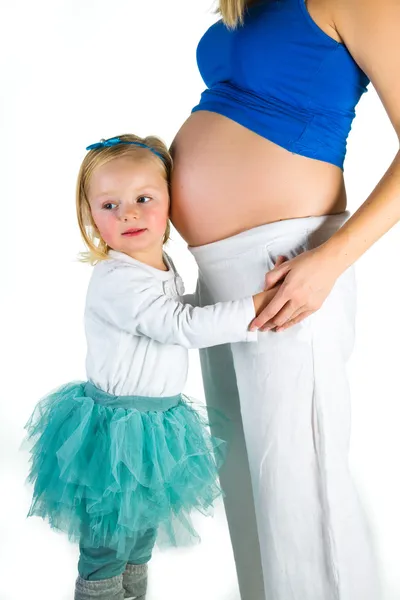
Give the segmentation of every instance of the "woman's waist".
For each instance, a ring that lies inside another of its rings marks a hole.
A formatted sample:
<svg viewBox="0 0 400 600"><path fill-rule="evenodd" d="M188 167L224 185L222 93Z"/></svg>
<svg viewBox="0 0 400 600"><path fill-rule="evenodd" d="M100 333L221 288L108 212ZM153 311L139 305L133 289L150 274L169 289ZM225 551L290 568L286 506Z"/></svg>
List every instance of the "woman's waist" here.
<svg viewBox="0 0 400 600"><path fill-rule="evenodd" d="M178 133L172 146L174 158L174 170L172 180L172 199L171 216L173 224L190 246L197 246L220 240L246 230L271 222L314 215L334 214L344 211L346 207L346 196L342 171L331 164L294 154L222 116L204 111L194 113L186 122Z"/></svg>

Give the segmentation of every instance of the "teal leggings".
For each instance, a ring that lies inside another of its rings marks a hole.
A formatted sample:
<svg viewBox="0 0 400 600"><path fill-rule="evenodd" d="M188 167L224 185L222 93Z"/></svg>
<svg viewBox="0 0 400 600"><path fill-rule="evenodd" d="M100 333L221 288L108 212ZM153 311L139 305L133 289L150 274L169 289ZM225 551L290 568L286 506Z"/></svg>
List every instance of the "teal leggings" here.
<svg viewBox="0 0 400 600"><path fill-rule="evenodd" d="M79 546L80 550L80 555L78 565L78 571L81 578L87 580L101 580L110 578L122 574L125 570L127 563L140 565L146 563L150 560L154 546L157 534L157 530L153 529L149 529L143 535L133 546L127 549L126 560L120 559L116 557L116 551L108 548L92 548L85 545L82 539Z"/></svg>

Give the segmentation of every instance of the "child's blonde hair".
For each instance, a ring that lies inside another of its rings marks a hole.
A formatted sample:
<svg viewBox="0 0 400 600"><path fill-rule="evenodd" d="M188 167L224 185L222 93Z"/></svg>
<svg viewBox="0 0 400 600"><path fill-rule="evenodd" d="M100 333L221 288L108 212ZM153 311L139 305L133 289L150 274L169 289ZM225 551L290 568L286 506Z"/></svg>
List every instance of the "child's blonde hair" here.
<svg viewBox="0 0 400 600"><path fill-rule="evenodd" d="M102 238L94 222L92 215L88 198L88 189L91 177L96 168L105 164L116 158L128 156L135 157L143 157L144 148L135 144L143 144L154 150L160 157L150 150L146 151L157 160L163 170L169 187L173 161L167 147L161 139L155 136L149 136L142 138L133 134L124 134L117 137L123 142L90 150L85 157L81 165L77 180L76 195L76 208L79 227L85 244L88 250L81 253L79 257L81 261L88 262L92 265L101 260L107 259L109 247ZM163 242L166 243L170 235L170 223L168 220Z"/></svg>
<svg viewBox="0 0 400 600"><path fill-rule="evenodd" d="M244 13L247 5L250 3L249 0L219 0L219 5L217 11L221 16L223 21L228 27L232 29L238 26L243 24Z"/></svg>

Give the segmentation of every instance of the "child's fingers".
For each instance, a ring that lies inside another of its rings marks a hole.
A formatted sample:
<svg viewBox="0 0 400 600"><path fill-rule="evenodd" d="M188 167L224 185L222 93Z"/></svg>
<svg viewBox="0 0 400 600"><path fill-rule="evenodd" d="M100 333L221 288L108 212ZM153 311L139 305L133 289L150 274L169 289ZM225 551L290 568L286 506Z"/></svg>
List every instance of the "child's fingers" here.
<svg viewBox="0 0 400 600"><path fill-rule="evenodd" d="M272 270L279 267L285 262L289 260L287 257L280 255L279 254L275 262L274 266ZM265 291L269 287L267 284L266 279L270 271L268 271L265 275L264 287ZM270 289L273 289L277 284L276 282L275 285L270 287Z"/></svg>
<svg viewBox="0 0 400 600"><path fill-rule="evenodd" d="M279 266L284 263L287 259L288 261L287 257L280 255L276 258L275 266Z"/></svg>

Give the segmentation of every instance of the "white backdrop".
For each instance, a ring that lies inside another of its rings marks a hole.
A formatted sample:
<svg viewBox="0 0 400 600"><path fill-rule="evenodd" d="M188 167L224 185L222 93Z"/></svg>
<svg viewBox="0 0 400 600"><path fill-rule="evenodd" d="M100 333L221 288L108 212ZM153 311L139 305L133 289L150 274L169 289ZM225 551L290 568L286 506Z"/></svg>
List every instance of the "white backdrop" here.
<svg viewBox="0 0 400 600"><path fill-rule="evenodd" d="M76 574L77 548L38 519L26 519L31 492L24 482L28 469L27 455L19 450L24 425L38 398L60 383L84 377L85 344L82 319L84 299L91 268L76 262L76 254L83 249L75 221L74 192L77 171L88 144L121 133L158 134L168 145L198 99L204 85L196 68L195 49L202 32L215 20L210 0L185 1L145 0L2 0L0 7L1 134L0 141L1 194L0 323L2 391L0 401L0 600L71 600ZM353 400L352 468L371 520L381 561L387 600L400 599L400 577L398 547L400 516L399 356L398 341L400 336L398 255L400 250L399 230L397 226L358 261L359 302L356 349L349 365ZM149 600L240 600L223 508L219 505L214 519L197 518L203 544L190 550L173 550L153 555ZM397 150L397 139L373 88L361 100L351 134L345 168L350 210L354 211L378 182ZM195 287L196 266L176 231L168 248L190 291ZM197 352L192 351L187 392L202 399L203 395Z"/></svg>

